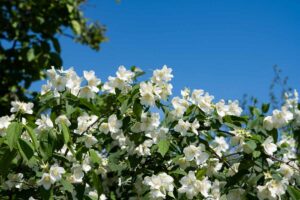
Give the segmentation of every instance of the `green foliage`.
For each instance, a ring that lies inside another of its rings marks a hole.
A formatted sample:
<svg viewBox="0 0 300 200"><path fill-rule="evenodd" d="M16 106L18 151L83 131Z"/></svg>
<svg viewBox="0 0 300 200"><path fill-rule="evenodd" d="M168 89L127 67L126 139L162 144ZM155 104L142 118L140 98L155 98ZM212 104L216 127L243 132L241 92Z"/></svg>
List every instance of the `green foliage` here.
<svg viewBox="0 0 300 200"><path fill-rule="evenodd" d="M43 72L52 65L58 66L62 66L61 50L61 46L58 39L60 35L71 38L74 41L88 46L94 50L99 50L101 42L105 41L104 33L106 29L97 22L91 23L84 16L81 10L81 6L86 2L81 0L61 0L57 1L49 0L13 0L0 0L0 25L1 29L0 34L0 84L1 88L0 93L0 110L3 115L8 113L11 101L17 99L26 100L30 93L27 90L30 86L32 82L39 80L45 76Z"/></svg>
<svg viewBox="0 0 300 200"><path fill-rule="evenodd" d="M54 89L36 97L35 109L32 114L25 104L20 103L15 105L13 114L1 117L0 142L0 196L4 198L27 199L32 196L37 199L70 199L74 198L94 200L106 197L110 199L156 199L160 196L164 199L227 199L256 200L281 198L295 200L300 198L299 186L300 182L299 164L297 148L299 128L300 124L297 117L298 106L292 106L293 96L288 100L281 111L270 112L268 103L261 106L250 106L248 115L243 114L237 102L228 102L222 101L215 103L208 100L210 96L197 89L184 97L174 97L171 101L168 97L163 100L161 91L166 92L167 82L159 82L166 74L167 69L156 71L150 80L140 83L135 79L140 72L130 71L120 67L118 73L120 77L115 77L114 88L108 88L109 82L97 85L97 92L90 90L91 97L79 96L83 88L90 87L97 81L96 77L85 85L80 85L79 92L72 93L72 88L65 87L63 91L55 93ZM70 78L69 74L58 75ZM24 185L17 185L18 180ZM159 78L158 83L152 81ZM144 89L145 83L150 84ZM150 94L143 94L147 90ZM151 97L155 97L152 103Z"/></svg>

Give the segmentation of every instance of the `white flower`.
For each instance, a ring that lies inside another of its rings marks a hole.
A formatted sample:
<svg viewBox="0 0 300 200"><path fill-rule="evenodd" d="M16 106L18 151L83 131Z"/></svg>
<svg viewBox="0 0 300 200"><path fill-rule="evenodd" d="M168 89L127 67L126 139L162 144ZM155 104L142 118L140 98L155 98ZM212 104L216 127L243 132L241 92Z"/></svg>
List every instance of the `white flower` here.
<svg viewBox="0 0 300 200"><path fill-rule="evenodd" d="M215 180L212 185L211 188L211 195L213 200L220 200L221 195L220 186L221 184L218 179L215 179Z"/></svg>
<svg viewBox="0 0 300 200"><path fill-rule="evenodd" d="M109 81L105 83L102 88L105 91L116 94L115 93L115 89L118 88L122 93L126 94L131 88L131 84L133 80L132 80L134 76L134 73L128 70L123 66L120 66L116 74L117 76L118 77L113 77L109 76L108 80Z"/></svg>
<svg viewBox="0 0 300 200"><path fill-rule="evenodd" d="M89 130L93 130L95 125L96 126L95 122L99 119L98 118L96 115L92 115L90 116L86 114L85 114L81 116L80 115L77 119L78 123L77 129L73 131L75 132L74 133L78 134L82 134L84 132L89 128ZM94 126L93 126L92 125L95 124ZM91 128L90 126L92 126Z"/></svg>
<svg viewBox="0 0 300 200"><path fill-rule="evenodd" d="M101 194L99 200L107 200L107 197L103 194Z"/></svg>
<svg viewBox="0 0 300 200"><path fill-rule="evenodd" d="M159 198L165 199L166 197L166 195L173 195L174 185L173 186L174 179L170 176L164 172L157 175L152 175L151 177L147 176L144 178L143 183L144 184L148 186L150 186L150 194L153 199L161 199Z"/></svg>
<svg viewBox="0 0 300 200"><path fill-rule="evenodd" d="M268 182L263 186L257 186L258 191L257 195L260 200L266 200L264 199L273 200L280 199L280 196L284 194L285 194L287 186L286 187L287 183L286 180L283 179L282 181L272 180L271 180Z"/></svg>
<svg viewBox="0 0 300 200"><path fill-rule="evenodd" d="M175 109L171 112L175 115L174 116L178 117L182 117L184 113L187 109L189 105L189 102L185 99L181 99L178 97L174 97L172 100L172 104L174 108Z"/></svg>
<svg viewBox="0 0 300 200"><path fill-rule="evenodd" d="M141 82L140 85L140 89L139 89L141 97L140 100L141 100L141 104L148 106L154 106L155 104L155 102L156 98L154 94L154 88L151 82Z"/></svg>
<svg viewBox="0 0 300 200"><path fill-rule="evenodd" d="M105 134L108 134L109 130L109 128L108 123L104 122L102 123L101 124L99 128L100 131Z"/></svg>
<svg viewBox="0 0 300 200"><path fill-rule="evenodd" d="M272 116L267 116L264 120L264 127L268 130L270 130L274 128L282 128L282 127L287 125L293 118L293 113L289 111L287 107L283 106L281 111L276 109L272 111Z"/></svg>
<svg viewBox="0 0 300 200"><path fill-rule="evenodd" d="M62 115L58 116L55 120L55 124L59 125L63 123L68 127L72 124L71 123L67 117L66 115Z"/></svg>
<svg viewBox="0 0 300 200"><path fill-rule="evenodd" d="M180 181L181 186L178 190L179 193L186 193L186 195L188 199L192 199L199 194L200 191L199 191L201 183L200 180L197 179L194 171L189 171L188 175L184 176Z"/></svg>
<svg viewBox="0 0 300 200"><path fill-rule="evenodd" d="M120 67L119 65L118 71L116 73L117 77L121 80L125 82L131 83L132 81L133 76L134 78L134 73L132 71L128 70L126 70L126 69L122 64Z"/></svg>
<svg viewBox="0 0 300 200"><path fill-rule="evenodd" d="M117 116L115 114L111 115L108 119L108 126L109 130L111 133L115 133L119 132L119 130L122 126L122 121L117 119Z"/></svg>
<svg viewBox="0 0 300 200"><path fill-rule="evenodd" d="M49 81L48 79L47 82L47 83L43 85L42 84L41 91L41 95L43 95L50 91L51 91L52 85Z"/></svg>
<svg viewBox="0 0 300 200"><path fill-rule="evenodd" d="M73 174L71 175L71 179L73 183L81 183L84 176L84 174L82 166L78 164L73 164L72 168L71 169L71 170Z"/></svg>
<svg viewBox="0 0 300 200"><path fill-rule="evenodd" d="M223 154L220 152L226 152L229 148L229 146L225 140L225 138L223 136L219 137L216 136L213 142L214 149L218 155L219 155Z"/></svg>
<svg viewBox="0 0 300 200"><path fill-rule="evenodd" d="M219 159L215 158L210 158L207 163L207 169L206 173L209 177L217 173L218 173L219 169L220 171L223 165L222 161L220 164Z"/></svg>
<svg viewBox="0 0 300 200"><path fill-rule="evenodd" d="M51 177L49 173L43 173L42 178L37 182L39 186L40 185L41 185L45 188L43 189L49 190L51 186L51 183L52 185L55 181L55 179Z"/></svg>
<svg viewBox="0 0 300 200"><path fill-rule="evenodd" d="M8 127L11 123L11 122L14 118L14 116L8 117L10 116L2 116L4 117L0 117L0 136L4 136L5 134L5 132Z"/></svg>
<svg viewBox="0 0 300 200"><path fill-rule="evenodd" d="M102 81L95 76L95 72L93 71L84 71L84 78L88 81L88 85L93 92L98 93L99 91L98 87L97 87L101 82Z"/></svg>
<svg viewBox="0 0 300 200"><path fill-rule="evenodd" d="M230 101L229 99L228 106L228 110L227 115L240 116L242 112L243 111L241 107L239 107L239 103L236 99L235 101Z"/></svg>
<svg viewBox="0 0 300 200"><path fill-rule="evenodd" d="M190 94L190 89L188 88L183 88L185 89L181 90L181 94L184 99L188 99Z"/></svg>
<svg viewBox="0 0 300 200"><path fill-rule="evenodd" d="M42 114L40 119L37 119L35 123L37 125L38 125L37 129L39 132L43 131L48 130L54 127L53 123L49 116L50 115L46 115Z"/></svg>
<svg viewBox="0 0 300 200"><path fill-rule="evenodd" d="M212 100L215 98L212 96L208 94L210 93L204 93L204 91L202 90L194 90L192 94L191 99L192 103L196 104L201 110L207 114L209 114L213 111L212 102Z"/></svg>
<svg viewBox="0 0 300 200"><path fill-rule="evenodd" d="M172 84L166 83L158 83L160 84L156 84L154 88L154 92L157 98L158 99L167 100L168 96L170 96L172 94L172 90L173 88Z"/></svg>
<svg viewBox="0 0 300 200"><path fill-rule="evenodd" d="M53 88L59 92L61 92L65 90L67 79L63 76L56 74L54 78L54 79L51 80L52 86Z"/></svg>
<svg viewBox="0 0 300 200"><path fill-rule="evenodd" d="M173 78L172 71L172 69L167 67L165 64L162 69L158 70L159 69L155 70L154 69L153 75L151 79L153 83L157 83L168 82Z"/></svg>
<svg viewBox="0 0 300 200"><path fill-rule="evenodd" d="M54 181L55 182L61 180L62 176L63 173L64 175L65 171L63 167L59 167L56 163L54 166L53 164L50 168L49 173L52 181L53 179Z"/></svg>
<svg viewBox="0 0 300 200"><path fill-rule="evenodd" d="M81 79L76 73L73 68L71 68L63 72L64 75L66 79L66 86L69 90L70 88L71 94L72 94L76 96L77 96L80 89L80 85L82 80Z"/></svg>
<svg viewBox="0 0 300 200"><path fill-rule="evenodd" d="M268 116L266 117L265 117L263 121L263 125L265 129L270 131L271 130L274 128L273 125L273 123L272 116Z"/></svg>
<svg viewBox="0 0 300 200"><path fill-rule="evenodd" d="M5 180L5 185L10 191L12 188L16 188L20 189L22 186L23 179L23 175L22 173L12 174L14 173L9 173L7 176L8 180L6 182Z"/></svg>
<svg viewBox="0 0 300 200"><path fill-rule="evenodd" d="M277 151L277 145L273 143L273 137L269 136L262 144L263 147L266 154L270 155L274 155L272 154Z"/></svg>
<svg viewBox="0 0 300 200"><path fill-rule="evenodd" d="M169 129L164 127L162 127L160 128L155 130L147 133L146 134L147 137L151 138L154 144L157 144L160 140L168 138L167 137L167 135L169 131Z"/></svg>
<svg viewBox="0 0 300 200"><path fill-rule="evenodd" d="M227 174L228 176L232 176L236 174L238 171L240 163L234 163L229 169Z"/></svg>
<svg viewBox="0 0 300 200"><path fill-rule="evenodd" d="M195 119L191 125L191 131L197 135L198 135L198 131L197 130L200 126L200 125L197 119Z"/></svg>
<svg viewBox="0 0 300 200"><path fill-rule="evenodd" d="M187 121L183 121L181 118L178 122L178 123L174 128L175 131L179 133L183 136L186 136L188 131L191 126L191 124Z"/></svg>
<svg viewBox="0 0 300 200"><path fill-rule="evenodd" d="M228 107L229 106L225 105L225 101L222 99L214 106L216 106L216 110L218 114L220 117L224 117L228 111Z"/></svg>
<svg viewBox="0 0 300 200"><path fill-rule="evenodd" d="M33 112L32 107L33 109L34 104L30 102L28 103L18 101L15 101L11 102L12 109L11 107L10 112L14 113L19 112L23 114L32 114Z"/></svg>
<svg viewBox="0 0 300 200"><path fill-rule="evenodd" d="M98 198L98 194L96 190L92 190L94 191L89 191L88 194L89 197L93 199L93 198L97 199Z"/></svg>
<svg viewBox="0 0 300 200"><path fill-rule="evenodd" d="M209 157L209 156L205 151L205 146L202 144L201 144L197 147L194 145L190 145L187 147L185 147L183 151L185 155L186 160L189 161L195 160L197 164L198 165L203 164Z"/></svg>
<svg viewBox="0 0 300 200"><path fill-rule="evenodd" d="M89 148L90 148L98 142L98 140L91 134L86 134L85 137L84 142L86 147Z"/></svg>
<svg viewBox="0 0 300 200"><path fill-rule="evenodd" d="M91 163L89 155L86 155L83 160L82 165L82 167L83 171L87 172L91 170Z"/></svg>
<svg viewBox="0 0 300 200"><path fill-rule="evenodd" d="M141 116L140 131L152 131L158 127L160 123L160 118L159 113L151 113L150 116L146 115L148 114L143 112Z"/></svg>
<svg viewBox="0 0 300 200"><path fill-rule="evenodd" d="M90 99L94 99L96 95L95 94L95 93L92 87L88 86L87 86L80 88L79 95L79 97L84 98Z"/></svg>
<svg viewBox="0 0 300 200"><path fill-rule="evenodd" d="M57 74L56 70L55 70L54 66L51 66L51 69L48 69L46 72L46 73L50 80L53 80Z"/></svg>
<svg viewBox="0 0 300 200"><path fill-rule="evenodd" d="M210 190L212 186L211 187L211 183L208 179L208 177L205 177L204 179L200 181L198 188L200 192L204 197L208 197L209 195L209 190Z"/></svg>
<svg viewBox="0 0 300 200"><path fill-rule="evenodd" d="M288 165L284 163L283 162L280 166L280 168L278 170L285 178L289 180L294 174L294 172L293 168Z"/></svg>
<svg viewBox="0 0 300 200"><path fill-rule="evenodd" d="M151 140L145 140L144 142L137 147L136 147L135 151L138 155L143 156L147 156L151 155L150 151L150 147L153 145L153 141Z"/></svg>

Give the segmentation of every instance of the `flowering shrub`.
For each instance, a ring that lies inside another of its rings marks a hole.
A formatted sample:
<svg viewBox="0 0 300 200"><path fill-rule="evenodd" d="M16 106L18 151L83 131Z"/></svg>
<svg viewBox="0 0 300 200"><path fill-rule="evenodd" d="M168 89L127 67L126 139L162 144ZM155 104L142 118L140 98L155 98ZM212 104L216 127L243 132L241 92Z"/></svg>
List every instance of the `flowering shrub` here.
<svg viewBox="0 0 300 200"><path fill-rule="evenodd" d="M144 73L140 69L133 67L130 71L120 65L115 77L109 77L107 82L103 83L95 75L93 71L83 71L84 78L80 78L73 69L61 70L49 69L47 73L49 78L47 84L43 85L36 104L16 101L11 103L11 115L0 117L0 199L102 199L205 199L209 200L254 199L264 200L287 199L300 200L300 177L297 145L300 137L300 113L297 92L286 95L285 103L280 110L269 111L269 104L263 104L261 108L251 107L248 115L244 115L237 101L225 101L213 102L214 97L202 90L193 90L185 89L181 91L181 97L174 97L169 101L172 89L170 82L173 77L171 69L165 66L161 69L155 70L150 80L138 83L137 78Z"/></svg>

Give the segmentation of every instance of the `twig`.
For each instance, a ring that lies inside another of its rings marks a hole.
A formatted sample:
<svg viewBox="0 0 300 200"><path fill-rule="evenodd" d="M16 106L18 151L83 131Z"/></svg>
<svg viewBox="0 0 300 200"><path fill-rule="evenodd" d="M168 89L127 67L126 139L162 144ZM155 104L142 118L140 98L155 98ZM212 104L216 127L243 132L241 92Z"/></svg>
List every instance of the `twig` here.
<svg viewBox="0 0 300 200"><path fill-rule="evenodd" d="M300 172L300 170L298 165L295 165L299 168L297 168L290 164L291 160L287 162L286 162L275 157L270 155L268 155L269 158L275 161L277 161L285 164L289 166L295 170L299 172Z"/></svg>

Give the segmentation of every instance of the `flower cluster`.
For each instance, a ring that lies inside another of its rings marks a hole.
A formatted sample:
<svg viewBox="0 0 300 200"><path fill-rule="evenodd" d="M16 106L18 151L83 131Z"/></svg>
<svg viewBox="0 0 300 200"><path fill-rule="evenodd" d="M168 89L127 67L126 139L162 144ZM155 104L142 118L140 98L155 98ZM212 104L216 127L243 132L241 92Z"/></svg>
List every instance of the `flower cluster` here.
<svg viewBox="0 0 300 200"><path fill-rule="evenodd" d="M300 199L299 137L300 129L300 115L298 93L287 93L281 109L269 110L269 105L265 104L260 107L250 107L248 112L243 112L237 101L214 101L214 96L200 89L191 90L186 88L181 91L181 96L169 97L172 93L172 69L164 66L160 69L154 70L151 79L138 83L138 77L144 73L134 66L130 69L120 66L114 77L110 76L104 84L95 75L95 71L83 71L83 77L79 77L73 68L65 70L52 68L47 71L48 79L34 103L17 101L11 102L11 115L0 116L0 196L4 199L87 199L91 200L120 199L184 199L227 200L233 199L252 200Z"/></svg>

